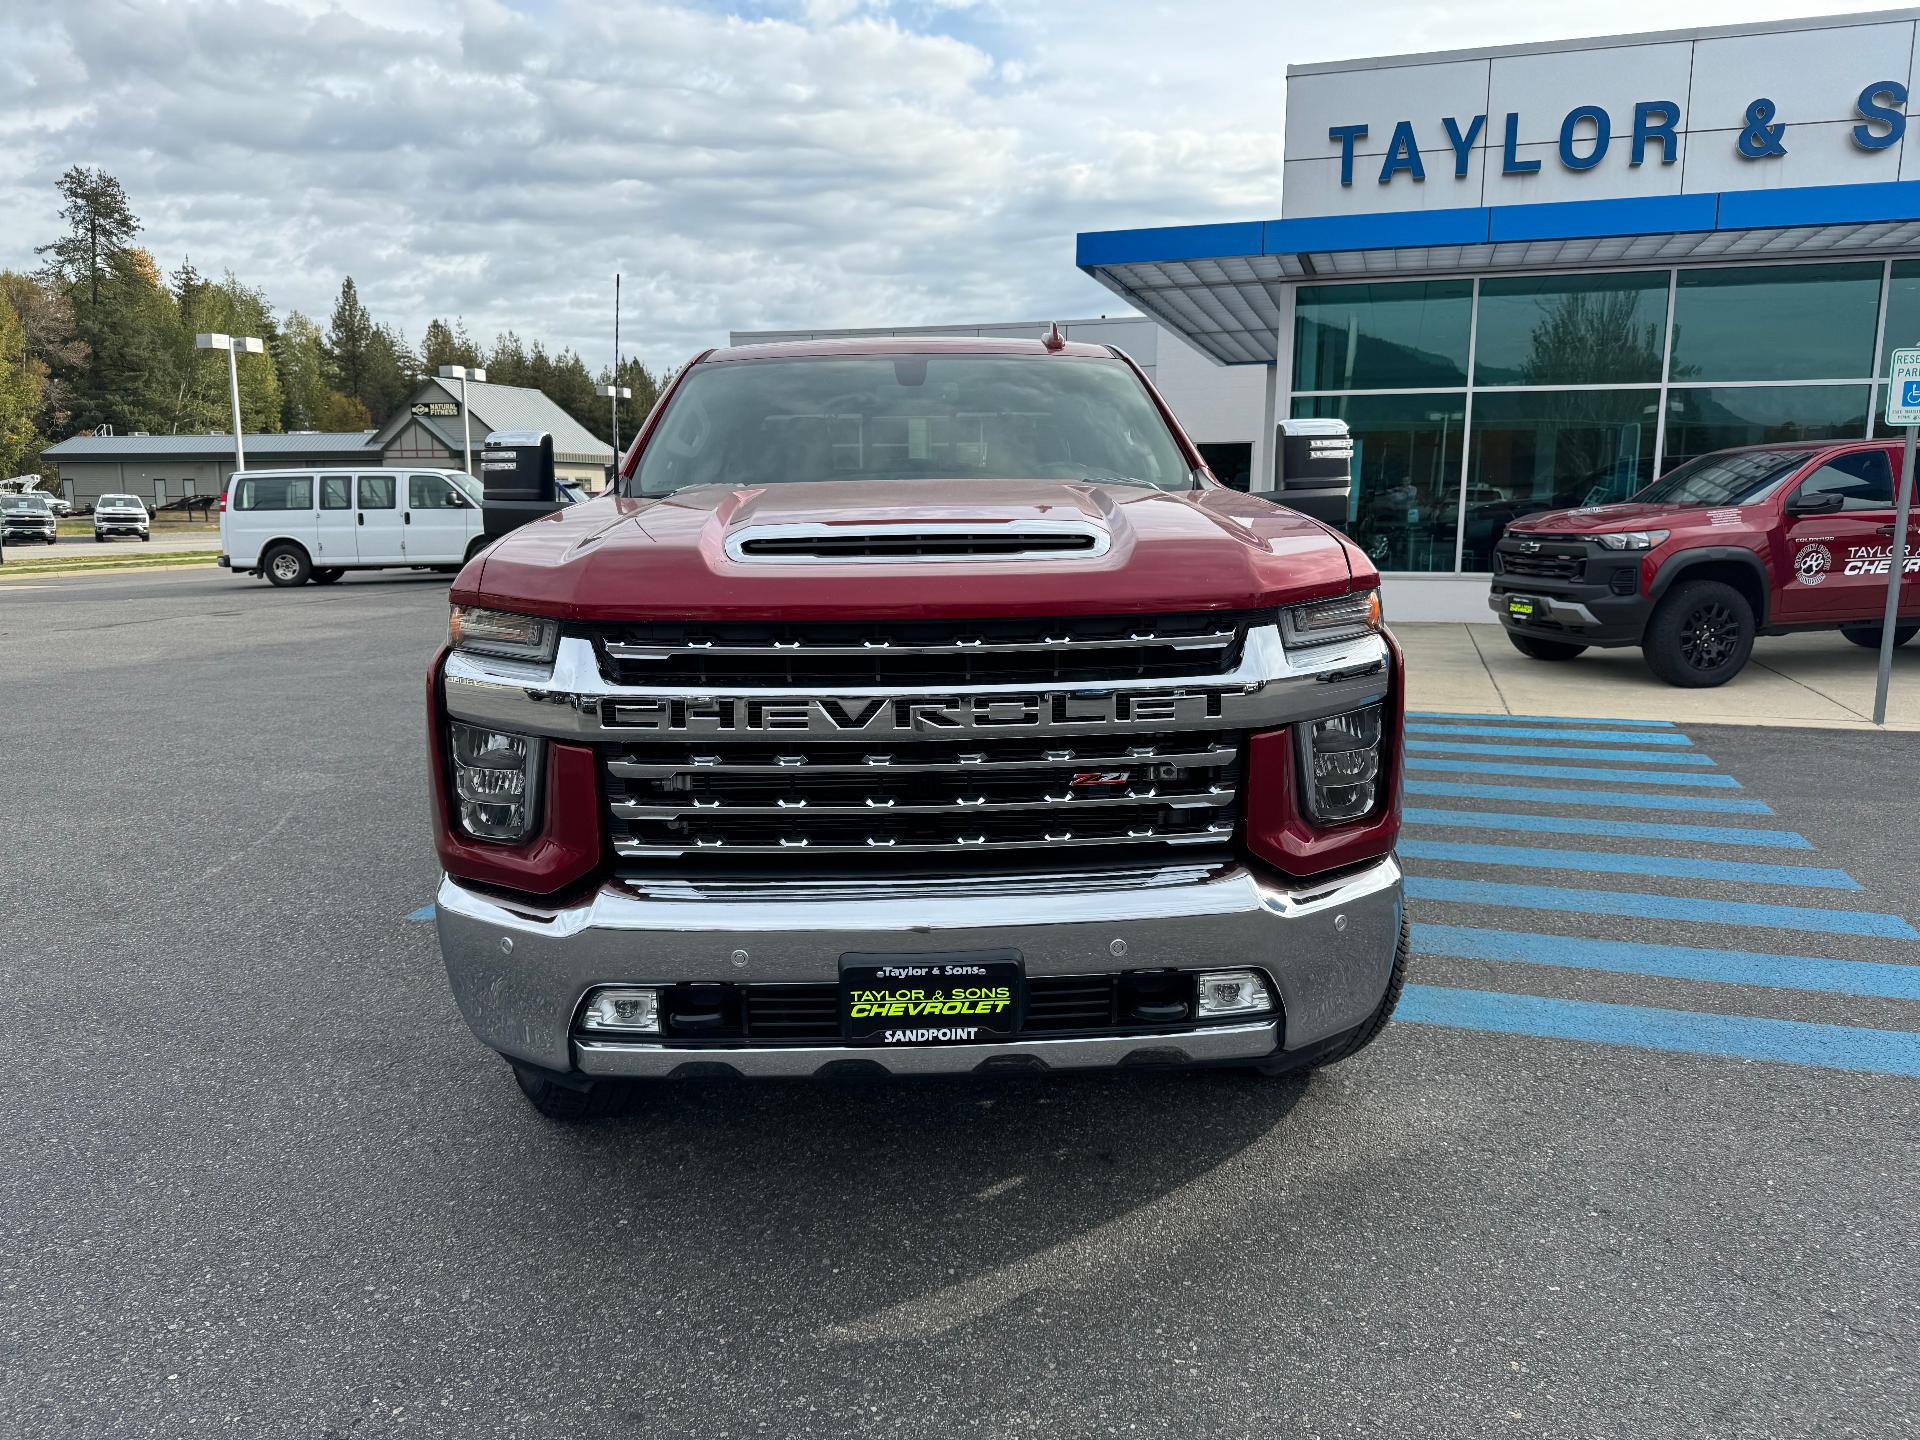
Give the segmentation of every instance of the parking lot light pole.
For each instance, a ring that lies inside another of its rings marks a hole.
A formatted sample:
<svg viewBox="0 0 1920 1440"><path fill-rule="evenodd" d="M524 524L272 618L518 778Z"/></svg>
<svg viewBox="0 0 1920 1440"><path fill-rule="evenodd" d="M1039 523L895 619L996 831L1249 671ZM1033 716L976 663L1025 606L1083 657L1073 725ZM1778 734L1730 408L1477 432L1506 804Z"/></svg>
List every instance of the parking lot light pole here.
<svg viewBox="0 0 1920 1440"><path fill-rule="evenodd" d="M231 336L221 333L200 333L195 336L196 348L207 350L224 350L229 356L230 393L235 451L235 471L245 470L245 461L242 423L237 378L237 354L242 353L264 353L265 345L261 338Z"/></svg>
<svg viewBox="0 0 1920 1440"><path fill-rule="evenodd" d="M597 394L610 399L611 422L616 468L620 459L618 411L618 405L621 399L630 399L632 395L632 388L611 384L602 384L597 387Z"/></svg>
<svg viewBox="0 0 1920 1440"><path fill-rule="evenodd" d="M487 377L484 368L449 365L439 367L438 374L440 378L458 380L460 384L460 401L463 425L463 472L471 475L471 436L470 413L467 402L467 382L484 383Z"/></svg>

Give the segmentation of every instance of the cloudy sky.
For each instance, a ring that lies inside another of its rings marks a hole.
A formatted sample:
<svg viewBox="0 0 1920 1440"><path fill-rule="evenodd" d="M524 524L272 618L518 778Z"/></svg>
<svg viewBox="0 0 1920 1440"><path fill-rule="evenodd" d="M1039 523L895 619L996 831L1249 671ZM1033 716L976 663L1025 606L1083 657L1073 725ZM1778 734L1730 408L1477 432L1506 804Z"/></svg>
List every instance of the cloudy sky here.
<svg viewBox="0 0 1920 1440"><path fill-rule="evenodd" d="M733 5L587 0L7 0L0 4L0 267L27 268L58 226L55 178L71 164L102 166L122 179L164 270L188 253L203 273L231 269L286 309L324 315L342 274L352 273L373 314L417 339L428 317L461 315L481 338L503 328L578 348L596 369L609 358L612 273L625 274L625 350L672 364L737 328L928 323L1112 313L1120 303L1073 268L1073 235L1087 229L1277 215L1285 65L1317 60L1846 11L1850 3L1691 0L1682 15L1668 2L1617 0L1603 16L1520 0L1262 0L1255 4L1132 0L777 0Z"/></svg>

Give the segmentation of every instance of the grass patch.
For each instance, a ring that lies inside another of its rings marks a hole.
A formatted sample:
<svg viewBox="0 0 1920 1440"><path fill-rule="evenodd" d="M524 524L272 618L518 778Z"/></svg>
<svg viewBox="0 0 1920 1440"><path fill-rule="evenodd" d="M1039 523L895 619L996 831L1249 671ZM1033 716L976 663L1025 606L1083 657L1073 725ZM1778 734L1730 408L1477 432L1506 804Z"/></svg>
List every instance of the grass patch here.
<svg viewBox="0 0 1920 1440"><path fill-rule="evenodd" d="M219 555L216 550L200 552L163 552L156 554L146 551L118 556L52 557L18 560L9 557L0 568L0 581L25 576L75 573L123 569L178 568L200 565L212 565Z"/></svg>

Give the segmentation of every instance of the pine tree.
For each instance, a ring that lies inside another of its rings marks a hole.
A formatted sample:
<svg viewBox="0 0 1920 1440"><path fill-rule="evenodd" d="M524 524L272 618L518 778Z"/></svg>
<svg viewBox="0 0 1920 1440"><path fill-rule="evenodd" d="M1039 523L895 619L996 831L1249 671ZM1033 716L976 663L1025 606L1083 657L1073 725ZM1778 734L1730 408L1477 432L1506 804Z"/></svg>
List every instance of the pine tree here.
<svg viewBox="0 0 1920 1440"><path fill-rule="evenodd" d="M369 349L373 342L375 327L367 310L360 302L354 280L348 275L343 281L331 316L325 351L338 391L371 407L367 395Z"/></svg>
<svg viewBox="0 0 1920 1440"><path fill-rule="evenodd" d="M141 227L118 180L102 170L76 166L68 169L57 184L65 202L62 213L69 228L67 235L36 249L36 253L50 256L47 267L73 285L86 285L90 304L98 307L102 283L107 280L113 262L125 252Z"/></svg>
<svg viewBox="0 0 1920 1440"><path fill-rule="evenodd" d="M180 312L182 326L190 333L195 332L196 309L200 290L205 282L191 262L190 257L183 256L181 264L169 278L173 295Z"/></svg>

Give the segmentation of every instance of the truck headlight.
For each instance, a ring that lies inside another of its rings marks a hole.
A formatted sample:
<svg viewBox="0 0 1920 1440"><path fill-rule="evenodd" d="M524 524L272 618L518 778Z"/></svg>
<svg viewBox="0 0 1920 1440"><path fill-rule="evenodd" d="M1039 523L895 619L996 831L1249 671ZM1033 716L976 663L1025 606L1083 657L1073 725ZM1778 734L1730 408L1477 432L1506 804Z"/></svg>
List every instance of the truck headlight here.
<svg viewBox="0 0 1920 1440"><path fill-rule="evenodd" d="M1615 551L1646 550L1656 547L1667 539L1670 532L1666 530L1646 530L1642 531L1610 532L1595 534L1592 538L1604 548Z"/></svg>
<svg viewBox="0 0 1920 1440"><path fill-rule="evenodd" d="M457 805L461 827L477 839L508 842L523 839L531 829L536 806L541 742L531 737L455 721L449 726Z"/></svg>
<svg viewBox="0 0 1920 1440"><path fill-rule="evenodd" d="M1309 818L1324 825L1360 819L1373 810L1377 799L1383 717L1383 705L1375 704L1345 714L1302 723L1296 726L1304 775L1303 791Z"/></svg>
<svg viewBox="0 0 1920 1440"><path fill-rule="evenodd" d="M1290 647L1323 645L1359 638L1380 631L1381 607L1378 590L1369 590L1281 609L1280 620L1283 642Z"/></svg>
<svg viewBox="0 0 1920 1440"><path fill-rule="evenodd" d="M558 626L554 620L477 607L454 605L450 617L450 643L456 650L504 658L551 663L557 650Z"/></svg>

